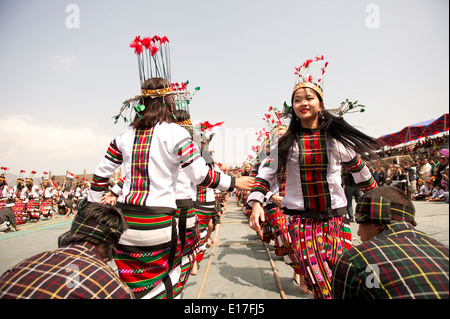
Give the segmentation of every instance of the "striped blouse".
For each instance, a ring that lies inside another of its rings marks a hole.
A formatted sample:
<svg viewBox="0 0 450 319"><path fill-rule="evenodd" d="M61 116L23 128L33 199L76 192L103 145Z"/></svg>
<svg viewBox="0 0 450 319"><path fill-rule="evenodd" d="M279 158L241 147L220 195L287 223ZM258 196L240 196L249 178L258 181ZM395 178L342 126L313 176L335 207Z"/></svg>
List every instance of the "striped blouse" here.
<svg viewBox="0 0 450 319"><path fill-rule="evenodd" d="M196 146L187 131L176 124L161 123L150 129L136 130L130 127L112 141L104 157L97 167L94 174L87 201L100 202L103 192L107 190L107 183L114 170L123 164L125 172L125 178L122 195L118 198L118 202L133 205L176 208L176 182L180 168L182 168L187 177L196 184L227 191L232 184L232 177L209 169Z"/></svg>
<svg viewBox="0 0 450 319"><path fill-rule="evenodd" d="M363 192L378 187L368 168L357 154L352 150L347 148L335 139L325 137L324 131L303 129L299 134L299 139L290 152L287 163L284 188L285 194L282 201L283 210L286 214L299 215L312 218L323 219L328 217L345 215L347 202L344 191L341 185L341 164L345 165L353 175L355 181ZM251 207L253 200L264 204L264 199L274 183L279 185L279 180L277 172L277 158L270 156L259 171L247 202ZM271 154L277 154L276 145L271 148Z"/></svg>

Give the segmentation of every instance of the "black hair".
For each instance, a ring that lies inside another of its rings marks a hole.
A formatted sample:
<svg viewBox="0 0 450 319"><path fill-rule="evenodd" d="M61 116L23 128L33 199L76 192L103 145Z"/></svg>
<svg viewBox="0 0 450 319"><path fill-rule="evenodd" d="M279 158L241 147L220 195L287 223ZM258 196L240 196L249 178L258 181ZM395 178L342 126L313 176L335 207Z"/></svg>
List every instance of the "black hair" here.
<svg viewBox="0 0 450 319"><path fill-rule="evenodd" d="M369 136L350 125L341 117L335 116L323 108L321 111L321 115L319 118L319 124L316 130L324 130L327 138L334 138L346 147L356 152L364 161L381 160L380 156L374 151L379 150L380 146L375 138ZM291 120L286 133L279 139L278 152L279 161L278 170L279 172L286 169L287 161L290 151L295 143L298 142L298 133L302 128L301 123L294 111L292 106L288 111L282 114L282 116L291 118ZM322 104L323 101L320 95L314 90L313 90Z"/></svg>
<svg viewBox="0 0 450 319"><path fill-rule="evenodd" d="M152 98L148 97L143 97L142 102L145 106L144 110L136 113L136 116L130 125L131 126L136 129L145 129L154 127L156 124L164 122L171 123L175 122L176 112L176 107L173 95L167 95L165 96ZM149 78L142 85L142 89L146 89L153 90L167 88L171 86L170 83L162 78Z"/></svg>
<svg viewBox="0 0 450 319"><path fill-rule="evenodd" d="M190 119L190 113L185 110L177 110L177 122L182 122L187 120Z"/></svg>
<svg viewBox="0 0 450 319"><path fill-rule="evenodd" d="M121 211L115 207L108 204L95 203L91 202L87 202L81 209L77 214L82 214L83 217L103 225L114 229L121 233L128 229L128 225ZM99 239L95 237L79 233L71 236L63 245L74 243L88 242L97 247L101 250L105 258L109 261L113 259L115 254L115 245Z"/></svg>

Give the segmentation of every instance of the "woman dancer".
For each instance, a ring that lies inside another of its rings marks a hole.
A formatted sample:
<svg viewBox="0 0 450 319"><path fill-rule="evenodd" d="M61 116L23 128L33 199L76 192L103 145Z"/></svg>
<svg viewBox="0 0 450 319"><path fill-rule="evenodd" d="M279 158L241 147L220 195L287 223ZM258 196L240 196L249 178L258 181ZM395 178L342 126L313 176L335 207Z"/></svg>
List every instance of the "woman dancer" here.
<svg viewBox="0 0 450 319"><path fill-rule="evenodd" d="M291 101L292 107L287 109L287 114L292 117L287 132L278 142L278 158L274 158L271 151L273 165L266 165L260 170L247 202L252 206L252 213L249 224L252 229L259 230L261 221L265 220L264 211L261 205L272 183L278 183L277 176L280 172L286 172L285 195L282 200L283 212L291 217L289 228L293 250L298 257L298 267L308 287L314 294L315 298L331 298L331 270L337 258L347 246L345 240L346 228L344 222L346 212L346 197L341 185L341 164L346 165L363 192L377 186L367 166L363 163L362 158L377 157L373 150L379 149L375 140L352 127L340 117L336 116L324 109L322 88L316 83L323 83L323 76L327 63L319 71L320 76L313 77L310 71L311 64L323 62L323 57L316 57L315 61L311 59L296 69L299 79L293 90Z"/></svg>
<svg viewBox="0 0 450 319"><path fill-rule="evenodd" d="M196 188L194 205L195 211L199 224L199 232L200 234L198 252L195 260L191 269L191 275L197 275L199 263L203 260L208 244L208 226L215 213L216 207L216 198L213 188L202 185L197 185ZM200 133L201 154L206 157L208 167L215 172L222 172L215 163L209 150L209 145L214 135L210 130L204 129ZM200 127L202 127L202 123L200 123Z"/></svg>
<svg viewBox="0 0 450 319"><path fill-rule="evenodd" d="M45 178L43 182L42 195L42 201L40 205L40 212L43 217L52 219L53 217L53 200L54 194L56 191L49 178Z"/></svg>
<svg viewBox="0 0 450 319"><path fill-rule="evenodd" d="M176 199L177 209L175 215L178 225L181 249L182 256L181 267L181 273L179 282L177 288L177 293L181 293L185 286L198 253L200 236L198 217L195 212L194 203L196 185L189 179L183 169L180 170L176 183ZM189 133L192 138L193 136L193 127L190 118L189 112L178 107L177 112L177 124L186 129Z"/></svg>
<svg viewBox="0 0 450 319"><path fill-rule="evenodd" d="M137 37L131 45L137 53L141 84L141 95L125 102L116 120L122 116L123 112L132 107L136 111L136 115L127 129L112 141L104 157L95 170L88 198L89 202L101 202L110 177L119 166L123 165L125 172L125 178L122 195L117 200L117 207L122 210L129 227L121 236L116 253L115 260L121 279L130 287L137 298L173 298L180 278L181 266L181 253L175 216L176 208L176 179L181 167L193 183L224 190L231 190L235 188L249 189L253 181L249 179L235 179L227 175L209 170L187 131L174 123L176 116L176 110L170 78L170 70L168 60L168 41L166 37L143 38Z"/></svg>

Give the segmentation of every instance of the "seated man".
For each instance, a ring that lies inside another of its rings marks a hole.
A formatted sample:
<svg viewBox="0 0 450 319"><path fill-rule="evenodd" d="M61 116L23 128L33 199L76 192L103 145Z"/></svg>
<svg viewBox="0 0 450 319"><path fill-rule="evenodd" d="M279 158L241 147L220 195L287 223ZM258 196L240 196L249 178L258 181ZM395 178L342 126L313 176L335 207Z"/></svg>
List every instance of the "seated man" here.
<svg viewBox="0 0 450 319"><path fill-rule="evenodd" d="M449 249L426 234L415 229L415 209L413 204L405 194L397 188L384 186L370 191L364 194L357 206L355 216L356 221L359 225L358 233L363 243L343 253L339 258L333 270L332 292L335 298L389 299L404 298L449 298Z"/></svg>
<svg viewBox="0 0 450 319"><path fill-rule="evenodd" d="M412 197L413 200L420 200L427 199L432 195L433 189L433 183L431 180L427 180L425 184L425 186L421 186L418 194L414 194Z"/></svg>
<svg viewBox="0 0 450 319"><path fill-rule="evenodd" d="M445 201L446 199L444 196L444 190L441 185L440 183L436 183L435 185L435 189L434 187L432 195L427 201L429 202L438 201Z"/></svg>
<svg viewBox="0 0 450 319"><path fill-rule="evenodd" d="M38 254L21 262L10 270L4 273L0 279L0 298L28 299L133 299L134 295L106 263L114 258L115 248L123 231L128 227L120 210L112 206L95 203L88 203L78 213L73 221L70 231L60 236L59 241L60 248Z"/></svg>
<svg viewBox="0 0 450 319"><path fill-rule="evenodd" d="M418 184L418 188L415 193L412 194L411 197L412 200L417 200L424 199L425 195L424 195L426 191L429 191L427 187L422 179L418 179L417 184Z"/></svg>
<svg viewBox="0 0 450 319"><path fill-rule="evenodd" d="M17 227L15 215L13 211L9 206L11 206L7 204L7 207L1 208L0 211L0 231L3 232L9 232L13 227L16 232L20 229Z"/></svg>

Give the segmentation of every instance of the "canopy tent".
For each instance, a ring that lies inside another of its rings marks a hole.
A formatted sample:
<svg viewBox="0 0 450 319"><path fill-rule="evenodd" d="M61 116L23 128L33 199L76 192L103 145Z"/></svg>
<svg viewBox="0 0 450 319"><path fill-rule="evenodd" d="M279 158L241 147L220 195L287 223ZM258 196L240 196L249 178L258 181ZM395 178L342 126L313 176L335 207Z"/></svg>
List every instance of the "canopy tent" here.
<svg viewBox="0 0 450 319"><path fill-rule="evenodd" d="M427 126L422 134L424 137L427 136L438 134L449 130L449 113L447 113L442 116Z"/></svg>
<svg viewBox="0 0 450 319"><path fill-rule="evenodd" d="M441 133L449 130L449 114L447 113L437 119L433 119L408 126L404 128L398 132L385 135L382 136L377 139L378 143L383 146L393 146L413 141L424 137Z"/></svg>

